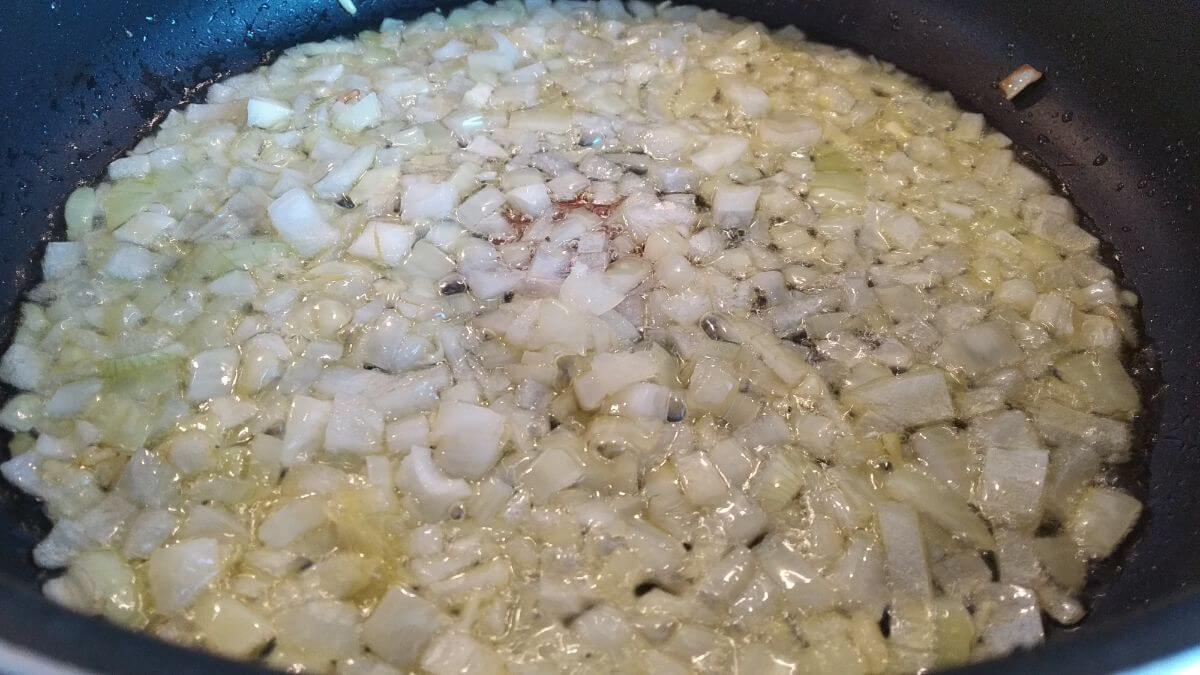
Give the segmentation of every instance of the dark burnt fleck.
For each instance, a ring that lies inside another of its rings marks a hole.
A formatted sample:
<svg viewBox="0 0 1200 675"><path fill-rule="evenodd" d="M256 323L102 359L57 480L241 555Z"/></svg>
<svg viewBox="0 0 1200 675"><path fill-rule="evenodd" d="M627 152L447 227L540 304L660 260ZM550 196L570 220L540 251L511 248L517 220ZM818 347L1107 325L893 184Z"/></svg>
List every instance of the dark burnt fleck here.
<svg viewBox="0 0 1200 675"><path fill-rule="evenodd" d="M461 294L467 290L466 282L462 277L454 276L445 279L439 283L438 288L440 295L447 296Z"/></svg>
<svg viewBox="0 0 1200 675"><path fill-rule="evenodd" d="M647 581L644 581L636 586L633 591L636 597L641 597L647 594L651 591L657 589L669 592L652 579Z"/></svg>
<svg viewBox="0 0 1200 675"><path fill-rule="evenodd" d="M710 339L720 341L731 341L731 337L729 328L727 324L719 315L713 314L708 314L701 319L700 325L704 332Z"/></svg>
<svg viewBox="0 0 1200 675"><path fill-rule="evenodd" d="M578 618L591 609L595 607L595 602L590 602L585 604L580 612L566 616L562 620L563 625L569 628Z"/></svg>
<svg viewBox="0 0 1200 675"><path fill-rule="evenodd" d="M801 330L787 337L787 340L799 345L814 350L815 346L812 340L805 330Z"/></svg>
<svg viewBox="0 0 1200 675"><path fill-rule="evenodd" d="M668 404L667 421L673 423L680 422L686 418L687 412L686 404L680 397L672 395Z"/></svg>
<svg viewBox="0 0 1200 675"><path fill-rule="evenodd" d="M254 655L254 658L259 659L264 659L272 653L275 649L277 644L276 639L272 638Z"/></svg>
<svg viewBox="0 0 1200 675"><path fill-rule="evenodd" d="M993 582L999 582L1000 578L1000 573L997 559L995 553L991 551L983 551L979 554L991 572Z"/></svg>
<svg viewBox="0 0 1200 675"><path fill-rule="evenodd" d="M752 549L756 547L762 543L766 538L769 532L766 529L757 535L748 542L747 547Z"/></svg>

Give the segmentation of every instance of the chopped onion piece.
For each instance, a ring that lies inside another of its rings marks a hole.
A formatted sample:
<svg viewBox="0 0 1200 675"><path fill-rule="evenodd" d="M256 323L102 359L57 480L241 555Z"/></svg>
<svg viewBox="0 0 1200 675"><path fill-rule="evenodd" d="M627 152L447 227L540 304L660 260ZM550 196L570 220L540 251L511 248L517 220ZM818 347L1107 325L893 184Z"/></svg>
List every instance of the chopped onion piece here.
<svg viewBox="0 0 1200 675"><path fill-rule="evenodd" d="M416 665L423 650L431 638L448 622L435 605L400 587L391 587L363 624L363 642L371 651L398 668L411 668Z"/></svg>
<svg viewBox="0 0 1200 675"><path fill-rule="evenodd" d="M876 507L879 531L886 555L888 582L895 594L930 598L932 591L928 557L916 513L908 506L892 502L881 502Z"/></svg>
<svg viewBox="0 0 1200 675"><path fill-rule="evenodd" d="M1012 100L1025 89L1042 77L1042 73L1027 64L1023 64L1004 78L999 85L1006 98Z"/></svg>
<svg viewBox="0 0 1200 675"><path fill-rule="evenodd" d="M1040 519L1042 507L1042 495L1046 479L1048 464L1048 452L1040 449L1010 450L994 448L987 451L979 481L979 508L993 523L1017 527L1030 527Z"/></svg>
<svg viewBox="0 0 1200 675"><path fill-rule="evenodd" d="M285 193L271 203L268 212L272 225L286 243L302 255L310 257L334 244L338 238L337 232L329 226L316 205L307 192L300 188L295 188Z"/></svg>
<svg viewBox="0 0 1200 675"><path fill-rule="evenodd" d="M740 159L749 147L749 141L745 137L730 135L715 136L707 143L706 147L692 156L692 162L707 173L712 174Z"/></svg>
<svg viewBox="0 0 1200 675"><path fill-rule="evenodd" d="M278 101L266 98L252 97L247 100L247 123L251 126L268 130L279 130L285 128L292 119L293 113L292 108Z"/></svg>
<svg viewBox="0 0 1200 675"><path fill-rule="evenodd" d="M186 540L158 550L149 558L148 569L149 589L157 610L165 614L178 614L187 609L209 582L222 573L225 563L219 545L215 539L202 538Z"/></svg>
<svg viewBox="0 0 1200 675"><path fill-rule="evenodd" d="M415 231L411 227L386 221L369 221L363 231L347 249L347 253L366 259L373 260L390 267L398 266L406 258L417 238Z"/></svg>
<svg viewBox="0 0 1200 675"><path fill-rule="evenodd" d="M1068 525L1069 532L1084 554L1092 558L1107 557L1127 535L1140 515L1142 507L1136 499L1119 490L1102 486L1096 486L1087 489L1079 499L1077 508Z"/></svg>
<svg viewBox="0 0 1200 675"><path fill-rule="evenodd" d="M498 460L505 431L505 421L504 417L485 407L455 402L444 402L439 407L431 428L431 438L437 447L436 456L437 462L448 475L476 479L486 474Z"/></svg>
<svg viewBox="0 0 1200 675"><path fill-rule="evenodd" d="M846 394L845 398L852 408L862 413L875 415L897 426L915 426L952 418L955 412L944 375L937 371L922 373L912 373L891 377L879 378L853 389Z"/></svg>
<svg viewBox="0 0 1200 675"><path fill-rule="evenodd" d="M448 183L435 183L422 180L415 180L408 183L401 194L401 216L403 220L408 221L427 219L444 218L450 216L455 205L456 195L454 187Z"/></svg>

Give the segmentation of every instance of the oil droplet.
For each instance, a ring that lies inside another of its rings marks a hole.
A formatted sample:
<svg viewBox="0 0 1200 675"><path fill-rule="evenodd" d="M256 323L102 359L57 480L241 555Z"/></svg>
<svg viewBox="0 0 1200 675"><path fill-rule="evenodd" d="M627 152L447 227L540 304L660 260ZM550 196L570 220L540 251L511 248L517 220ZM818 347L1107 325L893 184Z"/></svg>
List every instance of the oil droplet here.
<svg viewBox="0 0 1200 675"><path fill-rule="evenodd" d="M1050 139L1044 134L1039 134L1036 140L1039 145L1044 145L1048 143Z"/></svg>
<svg viewBox="0 0 1200 675"><path fill-rule="evenodd" d="M1104 153L1100 153L1093 159L1093 165L1098 166L1103 166L1108 160L1108 156Z"/></svg>
<svg viewBox="0 0 1200 675"><path fill-rule="evenodd" d="M1061 114L1061 119L1063 123L1070 123L1073 119L1074 115L1073 111L1067 111Z"/></svg>

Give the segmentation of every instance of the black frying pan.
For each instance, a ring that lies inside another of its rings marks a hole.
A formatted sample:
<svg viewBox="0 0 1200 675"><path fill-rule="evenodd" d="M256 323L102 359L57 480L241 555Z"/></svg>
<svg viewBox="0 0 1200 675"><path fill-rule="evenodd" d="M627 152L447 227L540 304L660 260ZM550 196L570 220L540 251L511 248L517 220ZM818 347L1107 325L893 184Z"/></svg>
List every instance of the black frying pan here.
<svg viewBox="0 0 1200 675"><path fill-rule="evenodd" d="M1101 673L1149 662L1200 644L1200 352L1200 101L1200 4L1172 1L956 2L952 0L709 0L697 2L777 26L793 23L817 39L869 52L954 93L964 107L982 112L1065 186L1113 253L1128 284L1142 296L1144 329L1156 357L1141 367L1151 406L1143 421L1143 446L1153 446L1146 470L1132 477L1148 492L1148 515L1118 563L1107 563L1091 602L1091 616L1080 629L1054 632L1044 648L967 669L963 672ZM110 160L128 148L169 109L198 97L213 79L252 68L289 45L376 26L384 16L408 17L461 3L429 0L359 0L360 13L352 18L330 0L8 0L0 4L0 180L0 344L8 343L18 296L35 282L42 243L61 230L61 204L76 184L96 179ZM252 673L255 668L183 650L53 607L38 592L46 573L35 568L29 552L49 526L35 502L0 486L0 671L30 672L32 661L4 663L2 654L13 652L106 673ZM1025 61L1045 71L1047 77L1012 104L1003 100L994 82Z"/></svg>

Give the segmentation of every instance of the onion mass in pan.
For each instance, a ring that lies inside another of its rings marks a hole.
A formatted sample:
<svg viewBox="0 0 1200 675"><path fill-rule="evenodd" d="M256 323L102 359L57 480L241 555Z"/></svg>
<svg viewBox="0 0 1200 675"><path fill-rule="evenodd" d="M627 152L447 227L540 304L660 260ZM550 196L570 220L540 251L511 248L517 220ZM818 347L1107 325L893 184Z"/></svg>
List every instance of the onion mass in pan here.
<svg viewBox="0 0 1200 675"><path fill-rule="evenodd" d="M64 571L44 588L55 601L184 644L312 672L911 672L986 658L1040 642L1044 621L1079 622L1088 561L1110 556L1138 519L1141 503L1103 480L1105 467L1131 459L1130 422L1141 406L1120 354L1138 338L1126 310L1137 298L1120 289L1068 201L1014 158L1007 138L889 65L696 8L610 2L478 5L286 52L271 66L212 85L207 101L169 114L159 130L109 167L108 182L76 191L66 205L68 241L51 243L0 376L22 391L0 411L0 423L16 433L4 477L44 501L56 526L33 553L40 566Z"/></svg>

